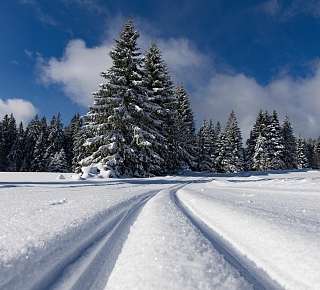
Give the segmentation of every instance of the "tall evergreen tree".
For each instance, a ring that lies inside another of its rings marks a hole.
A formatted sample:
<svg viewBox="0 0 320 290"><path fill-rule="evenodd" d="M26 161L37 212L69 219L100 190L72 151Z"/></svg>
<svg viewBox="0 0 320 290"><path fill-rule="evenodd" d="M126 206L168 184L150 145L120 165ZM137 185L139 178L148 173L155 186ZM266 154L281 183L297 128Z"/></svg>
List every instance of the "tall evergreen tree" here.
<svg viewBox="0 0 320 290"><path fill-rule="evenodd" d="M276 111L273 111L272 115L270 116L270 120L269 124L266 129L266 136L268 143L268 151L270 162L269 169L283 169L285 168L284 159L284 142L281 128Z"/></svg>
<svg viewBox="0 0 320 290"><path fill-rule="evenodd" d="M171 111L169 107L174 100L173 87L166 65L162 59L161 53L158 47L154 44L152 44L144 57L143 68L142 86L146 90L147 96L146 100L141 105L147 117L144 117L142 129L142 140L147 141L149 146L142 146L140 151L144 157L145 163L144 161L145 167L149 168L150 172L157 175L165 173L167 168L167 158L169 154L170 144L170 129L168 125L172 117Z"/></svg>
<svg viewBox="0 0 320 290"><path fill-rule="evenodd" d="M283 157L284 165L286 169L291 169L296 168L296 139L294 135L292 127L288 117L286 115L286 117L282 126L282 133L284 144L284 153Z"/></svg>
<svg viewBox="0 0 320 290"><path fill-rule="evenodd" d="M190 168L196 168L196 156L195 135L194 120L189 98L185 89L181 86L176 88L176 93L178 104L178 125L179 129L177 133L178 134L179 150L180 148L182 162ZM214 129L212 123L210 123L211 137L212 139Z"/></svg>
<svg viewBox="0 0 320 290"><path fill-rule="evenodd" d="M250 133L250 137L248 139L246 143L247 147L246 148L246 167L249 169L254 169L254 158L257 140L260 135L264 135L264 131L266 127L266 121L267 117L265 113L261 110L260 111L257 117L254 125L253 128Z"/></svg>
<svg viewBox="0 0 320 290"><path fill-rule="evenodd" d="M9 117L9 115L5 115L2 121L1 126L1 130L0 151L0 160L1 170L4 171L8 171L9 169L9 161L8 157L14 144L17 137L17 133L16 122L14 117L12 113Z"/></svg>
<svg viewBox="0 0 320 290"><path fill-rule="evenodd" d="M74 145L76 137L80 129L81 125L81 119L79 114L78 113L74 115L69 124L64 130L64 146L63 146L66 156L68 166L68 170L72 171L72 164L74 157Z"/></svg>
<svg viewBox="0 0 320 290"><path fill-rule="evenodd" d="M198 153L198 170L201 171L212 171L213 165L214 164L212 159L211 152L210 125L205 119L203 123L203 124L200 128L197 135Z"/></svg>
<svg viewBox="0 0 320 290"><path fill-rule="evenodd" d="M9 170L12 171L20 171L22 166L25 152L25 134L22 122L21 122L18 129L16 138L8 157L9 163Z"/></svg>
<svg viewBox="0 0 320 290"><path fill-rule="evenodd" d="M86 144L92 148L92 154L80 162L83 166L98 164L105 170L112 170L112 176L144 176L144 169L140 161L136 143L140 128L139 123L143 116L144 112L141 105L145 99L145 95L141 88L141 81L142 77L141 66L142 59L137 47L137 41L139 34L135 29L132 21L128 21L124 26L114 48L110 53L112 61L112 66L108 71L101 74L104 80L99 89L94 95L94 103L88 115L92 137L87 140Z"/></svg>

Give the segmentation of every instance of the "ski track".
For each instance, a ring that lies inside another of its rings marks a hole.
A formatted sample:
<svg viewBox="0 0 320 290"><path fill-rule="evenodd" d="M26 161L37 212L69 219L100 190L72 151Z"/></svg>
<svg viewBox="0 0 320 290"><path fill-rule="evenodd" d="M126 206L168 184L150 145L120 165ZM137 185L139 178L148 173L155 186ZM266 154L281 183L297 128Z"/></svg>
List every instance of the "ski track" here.
<svg viewBox="0 0 320 290"><path fill-rule="evenodd" d="M228 182L237 183L246 181L231 179L223 183L208 177L170 177L165 180L154 180L154 190L140 191L127 199L121 200L110 207L98 221L92 223L92 228L81 234L77 240L71 235L68 243L59 244L44 255L37 256L27 267L18 265L15 273L9 268L1 273L0 289L7 290L19 289L38 290L83 290L128 289L129 284L131 289L213 289L230 289L279 290L284 289L262 269L234 248L232 244L215 231L202 217L194 212L179 194L192 183L201 183L216 182L221 186ZM35 187L45 190L45 188L79 188L116 185L116 189L127 188L139 188L147 183L134 180L117 180L109 182L98 181L81 182L77 181L66 184L62 182L0 182L0 189L15 187ZM53 201L50 205L60 206L68 201L65 199ZM249 197L251 188L243 186L241 191L246 190ZM184 242L184 236L188 237L187 245L181 246ZM136 249L138 245L140 241L142 249ZM268 178L259 182L269 182ZM231 190L239 190L235 185ZM246 182L257 182L253 179ZM152 261L155 256L157 261Z"/></svg>
<svg viewBox="0 0 320 290"><path fill-rule="evenodd" d="M258 269L253 263L233 250L233 247L225 241L216 233L202 220L198 217L194 215L182 201L177 197L176 192L175 192L170 195L176 205L190 221L211 243L214 249L216 249L225 259L227 261L252 285L254 290L273 290L271 289L279 290L283 289L278 283L270 278L267 273L263 271Z"/></svg>

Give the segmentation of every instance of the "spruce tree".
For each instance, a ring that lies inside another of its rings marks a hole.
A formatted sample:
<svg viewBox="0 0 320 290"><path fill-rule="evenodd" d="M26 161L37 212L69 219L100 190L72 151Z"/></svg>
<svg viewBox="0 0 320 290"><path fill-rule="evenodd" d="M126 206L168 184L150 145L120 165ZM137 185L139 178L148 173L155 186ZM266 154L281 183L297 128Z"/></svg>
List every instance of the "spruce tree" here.
<svg viewBox="0 0 320 290"><path fill-rule="evenodd" d="M18 129L16 138L8 157L9 163L9 170L12 171L20 171L22 167L25 151L25 134L22 122L21 122Z"/></svg>
<svg viewBox="0 0 320 290"><path fill-rule="evenodd" d="M198 153L198 170L201 171L212 171L213 166L213 162L211 154L210 129L210 124L205 120L204 120L202 125L199 130L197 135Z"/></svg>
<svg viewBox="0 0 320 290"><path fill-rule="evenodd" d="M260 135L264 135L264 130L266 126L266 119L267 117L265 113L261 110L260 111L257 117L254 125L253 128L250 133L250 137L248 139L246 143L247 147L246 148L246 167L249 169L254 169L254 158L257 140Z"/></svg>
<svg viewBox="0 0 320 290"><path fill-rule="evenodd" d="M139 34L135 29L132 21L128 21L124 26L114 48L110 53L112 61L112 66L108 71L101 74L104 80L99 89L94 95L94 103L87 116L89 120L91 137L84 143L92 149L92 154L81 161L80 165L85 166L89 166L93 164L98 164L103 170L111 170L111 176L143 176L145 173L139 154L137 140L136 136L139 136L139 123L143 117L144 112L141 107L146 97L141 87L141 81L142 77L141 67L142 59L138 50L137 41ZM139 140L144 144L143 140Z"/></svg>
<svg viewBox="0 0 320 290"><path fill-rule="evenodd" d="M63 147L65 151L68 166L68 170L72 171L72 167L74 156L74 145L76 137L80 129L81 125L81 119L79 114L78 113L74 115L69 124L64 130L64 145Z"/></svg>
<svg viewBox="0 0 320 290"><path fill-rule="evenodd" d="M5 115L2 121L1 126L1 132L0 153L0 160L1 170L4 171L8 171L10 166L8 157L16 140L17 136L17 131L15 118L14 117L12 113L9 117L9 115Z"/></svg>
<svg viewBox="0 0 320 290"><path fill-rule="evenodd" d="M232 111L230 115L225 129L224 136L222 144L223 148L222 149L223 153L221 157L220 163L223 171L229 173L234 173L239 172L244 170L243 158L242 139L240 129L238 125L235 113Z"/></svg>
<svg viewBox="0 0 320 290"><path fill-rule="evenodd" d="M266 137L262 134L260 134L257 139L255 143L255 147L253 159L253 165L252 169L260 171L265 171L269 169L270 165L270 156L268 151L269 149L269 143Z"/></svg>
<svg viewBox="0 0 320 290"><path fill-rule="evenodd" d="M297 155L297 168L299 169L308 168L309 166L308 160L306 154L307 156L306 148L306 144L305 140L300 137L299 137L297 141L296 147Z"/></svg>
<svg viewBox="0 0 320 290"><path fill-rule="evenodd" d="M275 109L270 117L270 122L267 128L266 127L267 132L266 137L268 141L268 151L270 162L269 169L277 170L279 169L283 169L285 168L284 157L284 142L281 127L278 119L277 112L276 113Z"/></svg>
<svg viewBox="0 0 320 290"><path fill-rule="evenodd" d="M159 48L154 44L152 44L145 55L142 72L142 86L148 96L141 106L146 114L141 123L143 130L138 138L142 137L142 140L147 141L149 146L142 146L140 150L145 161L145 170L147 173L149 167L150 173L155 175L164 174L166 171L168 155L170 146L169 142L170 138L170 130L168 123L172 116L171 111L169 107L174 99L172 82L168 73L167 67L162 58Z"/></svg>
<svg viewBox="0 0 320 290"><path fill-rule="evenodd" d="M284 153L283 157L284 165L286 169L293 169L297 167L296 162L296 139L294 135L292 127L288 117L286 115L286 117L282 126L282 133L284 144Z"/></svg>
<svg viewBox="0 0 320 290"><path fill-rule="evenodd" d="M177 97L178 105L178 122L179 126L178 135L179 148L181 153L181 161L191 169L196 167L196 156L195 135L194 120L189 98L185 89L181 86L177 87L175 92ZM210 122L211 138L214 133L212 124Z"/></svg>
<svg viewBox="0 0 320 290"><path fill-rule="evenodd" d="M57 151L51 159L48 168L50 172L68 172L68 166L66 157L63 147L58 153Z"/></svg>

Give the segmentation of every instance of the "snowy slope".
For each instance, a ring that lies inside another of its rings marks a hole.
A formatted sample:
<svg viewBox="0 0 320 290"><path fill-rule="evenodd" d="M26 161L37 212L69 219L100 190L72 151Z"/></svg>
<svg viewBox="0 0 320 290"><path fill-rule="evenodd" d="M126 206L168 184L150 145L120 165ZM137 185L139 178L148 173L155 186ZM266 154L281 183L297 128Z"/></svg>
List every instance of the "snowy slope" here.
<svg viewBox="0 0 320 290"><path fill-rule="evenodd" d="M106 289L320 289L320 279L318 273L320 266L320 173L316 171L276 174L255 175L244 177L213 176L205 177L200 175L141 179L100 179L76 180L69 174L64 174L65 179L57 178L59 174L35 173L0 173L0 289L71 289L75 290Z"/></svg>

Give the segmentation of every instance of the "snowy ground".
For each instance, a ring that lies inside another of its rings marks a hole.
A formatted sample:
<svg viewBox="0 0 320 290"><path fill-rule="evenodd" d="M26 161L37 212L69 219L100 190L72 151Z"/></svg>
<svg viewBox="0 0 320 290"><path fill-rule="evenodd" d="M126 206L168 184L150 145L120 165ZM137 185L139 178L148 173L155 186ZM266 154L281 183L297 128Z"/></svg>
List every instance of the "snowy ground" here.
<svg viewBox="0 0 320 290"><path fill-rule="evenodd" d="M320 289L320 171L311 171L244 176L193 176L163 177L147 179L101 179L77 180L70 174L64 174L65 180L57 174L41 173L0 173L0 289L72 289L76 290L103 289Z"/></svg>

